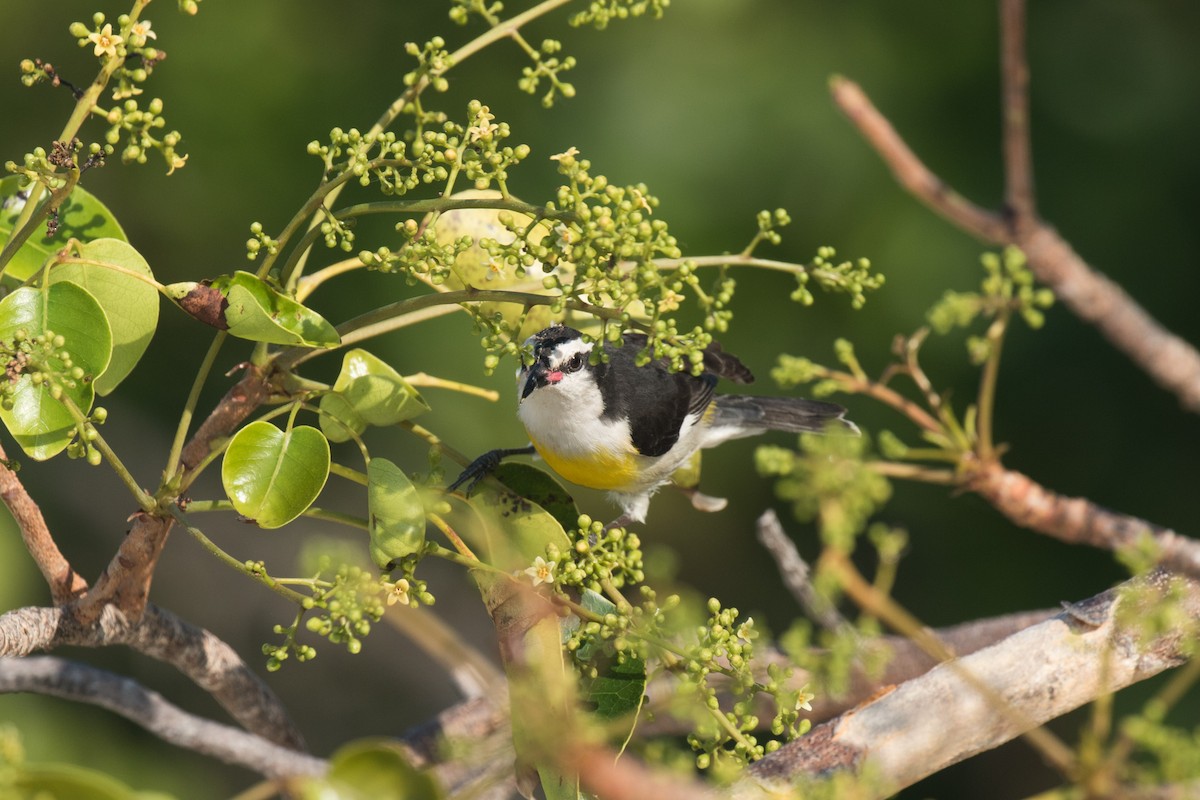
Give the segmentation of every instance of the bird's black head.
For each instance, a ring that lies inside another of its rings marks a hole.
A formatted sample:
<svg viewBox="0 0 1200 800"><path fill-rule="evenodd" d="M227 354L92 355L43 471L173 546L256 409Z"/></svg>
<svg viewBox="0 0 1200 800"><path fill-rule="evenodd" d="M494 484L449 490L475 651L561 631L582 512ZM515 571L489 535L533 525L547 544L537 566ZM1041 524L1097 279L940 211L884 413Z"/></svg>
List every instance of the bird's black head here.
<svg viewBox="0 0 1200 800"><path fill-rule="evenodd" d="M518 374L518 383L522 401L538 388L559 383L567 375L580 371L587 366L592 344L583 342L580 331L563 325L553 325L531 336L526 343L533 347L533 364L522 368Z"/></svg>

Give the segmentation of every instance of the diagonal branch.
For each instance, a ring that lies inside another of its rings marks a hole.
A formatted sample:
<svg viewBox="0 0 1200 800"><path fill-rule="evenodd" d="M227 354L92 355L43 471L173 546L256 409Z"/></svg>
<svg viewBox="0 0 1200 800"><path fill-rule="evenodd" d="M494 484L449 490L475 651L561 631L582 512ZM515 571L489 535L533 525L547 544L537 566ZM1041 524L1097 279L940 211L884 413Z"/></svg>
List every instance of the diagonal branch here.
<svg viewBox="0 0 1200 800"><path fill-rule="evenodd" d="M241 659L234 650L212 633L182 620L170 612L150 605L141 620L131 624L126 616L114 606L108 605L94 624L81 628L65 609L28 607L0 614L0 657L19 657L65 645L96 647L126 645L175 667L208 692L246 729L280 745L296 749L303 749L303 739L278 698Z"/></svg>
<svg viewBox="0 0 1200 800"><path fill-rule="evenodd" d="M753 765L731 794L735 798L759 797L763 788L781 790L841 771L869 777L874 793L883 797L955 763L1008 741L1025 732L1012 721L1018 718L1040 725L1088 702L1185 662L1196 623L1200 618L1200 583L1158 572L1071 606L1067 611L949 665L943 665L824 724ZM1183 592L1176 600L1185 617L1183 622L1148 639L1141 628L1142 609L1117 609L1135 596L1150 604L1179 588ZM1002 697L1019 715L998 715L965 678L967 674Z"/></svg>
<svg viewBox="0 0 1200 800"><path fill-rule="evenodd" d="M49 656L0 660L0 692L33 692L100 706L131 720L167 742L275 778L303 775L323 775L329 766L324 760L283 747L250 733L189 714L132 680L100 669Z"/></svg>
<svg viewBox="0 0 1200 800"><path fill-rule="evenodd" d="M1083 544L1115 552L1134 549L1149 542L1155 550L1156 563L1161 567L1200 578L1200 542L1139 518L1106 509L1085 498L1064 496L1047 489L1025 475L993 462L970 471L965 486L985 499L1014 523L1071 544Z"/></svg>
<svg viewBox="0 0 1200 800"><path fill-rule="evenodd" d="M52 599L56 606L72 601L87 589L87 582L73 569L56 544L37 505L28 493L23 484L10 466L4 450L0 446L0 499L8 509L17 524L26 548L33 558L49 587Z"/></svg>
<svg viewBox="0 0 1200 800"><path fill-rule="evenodd" d="M1112 345L1127 356L1163 388L1175 394L1185 409L1200 414L1200 352L1185 340L1165 329L1117 284L1089 266L1053 228L1035 215L1028 133L1027 67L1024 56L1024 17L1022 0L1007 0L1001 14L1004 27L1004 101L1006 192L1009 218L983 208L963 198L922 163L857 84L836 76L831 82L832 98L887 164L900 184L912 195L964 231L990 243L1014 245L1024 251L1030 268L1076 315L1097 327Z"/></svg>

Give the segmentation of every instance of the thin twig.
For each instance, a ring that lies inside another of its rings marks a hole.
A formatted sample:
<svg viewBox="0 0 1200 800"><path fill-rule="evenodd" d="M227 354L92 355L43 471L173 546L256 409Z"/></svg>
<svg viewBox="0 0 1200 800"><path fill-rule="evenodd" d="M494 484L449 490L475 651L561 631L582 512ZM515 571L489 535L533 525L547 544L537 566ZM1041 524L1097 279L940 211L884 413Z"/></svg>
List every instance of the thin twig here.
<svg viewBox="0 0 1200 800"><path fill-rule="evenodd" d="M773 557L784 583L810 619L827 630L840 630L849 627L847 620L839 614L835 606L815 590L811 582L809 565L799 553L794 543L787 535L775 511L769 508L758 519L756 525L758 540Z"/></svg>
<svg viewBox="0 0 1200 800"><path fill-rule="evenodd" d="M1025 0L1003 0L1000 4L1003 151L1005 166L1005 205L1015 229L1021 229L1037 222L1034 188L1030 133L1029 81L1030 73L1026 57L1026 23Z"/></svg>

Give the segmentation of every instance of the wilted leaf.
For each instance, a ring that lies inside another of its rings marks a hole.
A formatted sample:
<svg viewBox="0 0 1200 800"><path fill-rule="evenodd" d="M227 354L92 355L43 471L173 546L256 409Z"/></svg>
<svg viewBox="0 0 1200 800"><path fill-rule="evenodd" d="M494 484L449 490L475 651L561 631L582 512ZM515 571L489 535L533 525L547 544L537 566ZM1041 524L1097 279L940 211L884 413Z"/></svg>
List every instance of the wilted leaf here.
<svg viewBox="0 0 1200 800"><path fill-rule="evenodd" d="M330 347L341 342L338 333L321 315L279 292L251 273L238 271L231 276L222 276L206 283L186 282L166 285L164 292L187 313L205 324L224 330L237 337L270 344Z"/></svg>

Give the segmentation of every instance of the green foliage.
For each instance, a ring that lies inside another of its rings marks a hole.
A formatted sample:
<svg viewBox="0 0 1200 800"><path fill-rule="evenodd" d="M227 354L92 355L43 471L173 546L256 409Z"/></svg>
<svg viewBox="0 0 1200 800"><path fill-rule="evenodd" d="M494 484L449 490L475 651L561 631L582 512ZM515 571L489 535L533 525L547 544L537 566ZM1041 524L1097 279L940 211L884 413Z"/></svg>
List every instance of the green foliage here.
<svg viewBox="0 0 1200 800"><path fill-rule="evenodd" d="M222 466L222 484L234 507L239 513L262 528L268 529L281 527L296 518L311 506L327 480L330 467L329 443L316 427L298 426L281 430L271 423L260 420L245 426L233 438L226 449Z"/></svg>
<svg viewBox="0 0 1200 800"><path fill-rule="evenodd" d="M85 242L100 239L127 241L127 237L114 216L100 200L78 185L57 208L55 229L52 235L32 237L18 249L3 271L5 275L18 281L28 280L49 260L72 240ZM22 178L14 176L0 179L0 244L7 243L15 229L15 225L28 200L28 187L22 188Z"/></svg>
<svg viewBox="0 0 1200 800"><path fill-rule="evenodd" d="M37 460L46 460L68 448L80 433L88 435L85 415L91 408L95 393L94 378L105 371L112 354L112 341L107 319L99 303L83 288L71 282L60 282L42 288L22 287L0 300L0 346L7 357L6 372L8 379L0 409L0 419L27 455ZM81 444L92 462L93 458L90 444Z"/></svg>
<svg viewBox="0 0 1200 800"><path fill-rule="evenodd" d="M164 287L165 294L187 313L200 321L243 339L271 344L317 347L331 347L341 342L337 332L323 317L267 284L264 280L248 272L238 271L231 275L226 275L199 283L181 282Z"/></svg>
<svg viewBox="0 0 1200 800"><path fill-rule="evenodd" d="M386 570L395 560L419 554L423 550L425 539L425 511L416 488L400 468L386 458L374 457L367 465L367 501L369 516L370 553L377 566Z"/></svg>
<svg viewBox="0 0 1200 800"><path fill-rule="evenodd" d="M112 338L112 356L107 366L94 382L95 393L103 396L112 392L132 371L148 347L157 328L158 316L158 296L150 265L132 246L122 239L102 238L76 245L76 258L60 258L50 271L49 282L69 281L85 289L99 304L109 325Z"/></svg>
<svg viewBox="0 0 1200 800"><path fill-rule="evenodd" d="M853 549L854 537L864 530L869 517L891 497L890 482L864 461L869 445L867 437L840 435L819 436L805 434L800 437L801 450L795 451L773 446L760 446L756 452L756 464L760 475L777 478L776 491L780 498L791 502L794 514L801 520L811 520L821 515L823 537L826 543L847 552Z"/></svg>
<svg viewBox="0 0 1200 800"><path fill-rule="evenodd" d="M445 796L430 776L416 769L398 744L385 740L361 740L346 745L333 754L329 773L321 778L306 780L299 796L311 800L437 800Z"/></svg>

